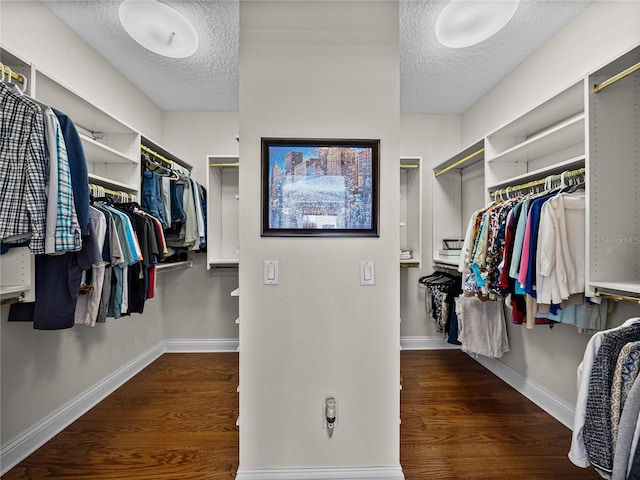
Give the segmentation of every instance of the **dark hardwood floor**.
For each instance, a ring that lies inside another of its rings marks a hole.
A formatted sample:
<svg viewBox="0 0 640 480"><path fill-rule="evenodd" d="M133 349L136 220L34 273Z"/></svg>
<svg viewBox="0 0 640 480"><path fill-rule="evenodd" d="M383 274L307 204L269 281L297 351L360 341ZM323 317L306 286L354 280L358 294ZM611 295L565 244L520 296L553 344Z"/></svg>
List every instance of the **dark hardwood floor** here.
<svg viewBox="0 0 640 480"><path fill-rule="evenodd" d="M567 457L571 440L571 431L495 376L474 360L459 350L436 351L404 351L401 355L402 394L401 411L401 464L407 480L437 479L442 480L466 479L473 480L538 480L600 479L593 469L584 469L574 466Z"/></svg>
<svg viewBox="0 0 640 480"><path fill-rule="evenodd" d="M199 354L165 354L135 377L5 475L3 479L159 480L164 479L233 480L238 464L238 432L235 422L238 415L238 358L236 353ZM454 350L440 351L402 351L401 463L407 480L446 479L500 480L555 479L600 479L592 469L581 469L572 465L567 458L571 435L570 431L462 352Z"/></svg>

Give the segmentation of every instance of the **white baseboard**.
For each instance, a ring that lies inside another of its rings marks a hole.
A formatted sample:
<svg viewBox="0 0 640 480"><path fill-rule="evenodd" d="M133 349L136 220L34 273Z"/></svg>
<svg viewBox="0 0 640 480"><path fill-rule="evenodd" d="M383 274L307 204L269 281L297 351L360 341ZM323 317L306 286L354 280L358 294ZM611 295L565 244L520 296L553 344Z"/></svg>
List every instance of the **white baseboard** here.
<svg viewBox="0 0 640 480"><path fill-rule="evenodd" d="M452 349L459 349L460 346L447 343L446 339L441 336L407 336L399 338L402 350L429 350Z"/></svg>
<svg viewBox="0 0 640 480"><path fill-rule="evenodd" d="M236 351L238 344L238 339L169 339L157 345L122 367L70 401L4 445L0 446L0 475L3 475L25 458L39 448L69 425L134 376L164 353L189 352L219 352Z"/></svg>
<svg viewBox="0 0 640 480"><path fill-rule="evenodd" d="M572 429L575 410L573 406L552 394L534 382L528 379L499 360L481 356L469 355L497 376L548 413L568 428ZM401 338L401 346L403 350L419 350L452 349L461 347L447 343L443 337L420 337L408 336Z"/></svg>
<svg viewBox="0 0 640 480"><path fill-rule="evenodd" d="M168 339L144 353L61 407L24 432L0 447L0 475L3 475L25 458L89 410L165 352L219 352L236 351L238 344L237 339ZM238 470L237 480L322 480L327 479L404 480L401 467L367 467L362 468L271 469L265 470ZM555 396L498 360L479 356L471 356L493 373L566 426L571 429L573 425L574 408L563 400ZM448 343L441 337L401 337L401 345L404 350L454 349L459 347Z"/></svg>
<svg viewBox="0 0 640 480"><path fill-rule="evenodd" d="M530 400L568 428L572 430L575 410L570 404L552 394L534 382L528 379L499 360L481 356L469 355L486 368Z"/></svg>
<svg viewBox="0 0 640 480"><path fill-rule="evenodd" d="M400 466L395 467L353 467L303 468L259 469L239 469L234 480L357 480L404 480L404 475Z"/></svg>
<svg viewBox="0 0 640 480"><path fill-rule="evenodd" d="M3 475L25 458L48 441L130 379L164 353L164 345L160 343L125 365L59 408L24 432L0 447L0 475Z"/></svg>
<svg viewBox="0 0 640 480"><path fill-rule="evenodd" d="M164 351L168 353L191 353L214 352L236 352L239 344L239 339L169 339L164 341Z"/></svg>

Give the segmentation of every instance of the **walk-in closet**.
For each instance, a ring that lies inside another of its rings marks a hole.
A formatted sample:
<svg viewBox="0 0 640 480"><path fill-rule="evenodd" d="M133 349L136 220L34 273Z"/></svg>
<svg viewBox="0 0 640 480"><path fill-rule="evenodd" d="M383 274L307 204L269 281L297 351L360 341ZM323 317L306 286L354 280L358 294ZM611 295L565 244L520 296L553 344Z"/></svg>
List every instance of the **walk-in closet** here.
<svg viewBox="0 0 640 480"><path fill-rule="evenodd" d="M623 0L465 2L460 0L320 1L116 1L27 0L0 2L0 475L5 478L312 480L337 479L625 479L640 476L640 451L637 447L640 401L640 171L640 2ZM497 30L482 38L452 38L471 29L446 29L456 12L471 16L473 27L490 18Z"/></svg>

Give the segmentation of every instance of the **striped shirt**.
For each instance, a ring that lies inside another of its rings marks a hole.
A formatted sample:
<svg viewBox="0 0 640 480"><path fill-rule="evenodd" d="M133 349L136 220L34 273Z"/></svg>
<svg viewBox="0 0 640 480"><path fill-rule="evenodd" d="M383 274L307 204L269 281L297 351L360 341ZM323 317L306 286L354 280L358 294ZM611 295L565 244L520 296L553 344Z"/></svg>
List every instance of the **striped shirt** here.
<svg viewBox="0 0 640 480"><path fill-rule="evenodd" d="M55 240L55 248L56 252L77 251L81 249L82 245L80 225L79 225L74 202L74 197L65 143L60 125L56 121L56 133L57 155L57 159L50 159L51 162L57 161L58 167L57 215L56 217Z"/></svg>
<svg viewBox="0 0 640 480"><path fill-rule="evenodd" d="M27 98L15 92L8 86L0 82L0 239L4 240L31 235L29 247L33 254L44 253L47 199L46 192L48 169L44 137L44 118L39 106Z"/></svg>

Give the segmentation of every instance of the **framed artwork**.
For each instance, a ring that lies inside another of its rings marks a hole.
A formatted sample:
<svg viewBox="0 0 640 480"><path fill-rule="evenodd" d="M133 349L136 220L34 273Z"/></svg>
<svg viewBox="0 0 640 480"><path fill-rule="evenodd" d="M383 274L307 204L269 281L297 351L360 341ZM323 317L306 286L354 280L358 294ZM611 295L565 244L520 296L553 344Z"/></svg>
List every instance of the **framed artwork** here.
<svg viewBox="0 0 640 480"><path fill-rule="evenodd" d="M346 236L379 237L379 140L314 139L262 138L262 236Z"/></svg>

